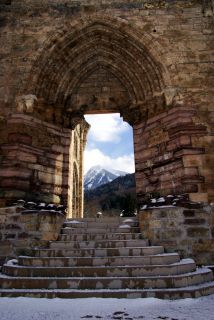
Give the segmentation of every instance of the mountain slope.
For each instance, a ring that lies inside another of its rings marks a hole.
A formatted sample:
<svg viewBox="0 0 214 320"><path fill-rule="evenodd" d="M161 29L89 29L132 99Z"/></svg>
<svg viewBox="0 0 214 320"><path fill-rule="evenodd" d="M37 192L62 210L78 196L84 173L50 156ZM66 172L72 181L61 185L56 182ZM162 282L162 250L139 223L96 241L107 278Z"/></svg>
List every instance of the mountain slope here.
<svg viewBox="0 0 214 320"><path fill-rule="evenodd" d="M100 186L92 190L85 190L85 215L92 216L98 211L102 211L106 215L119 215L122 210L126 210L134 212L136 208L136 199L135 178L135 174L128 174L121 177L121 176L115 179L111 182Z"/></svg>
<svg viewBox="0 0 214 320"><path fill-rule="evenodd" d="M96 188L102 185L110 182L117 178L119 176L127 174L124 172L115 170L109 171L99 166L94 166L87 172L84 178L84 186L85 190L91 190Z"/></svg>

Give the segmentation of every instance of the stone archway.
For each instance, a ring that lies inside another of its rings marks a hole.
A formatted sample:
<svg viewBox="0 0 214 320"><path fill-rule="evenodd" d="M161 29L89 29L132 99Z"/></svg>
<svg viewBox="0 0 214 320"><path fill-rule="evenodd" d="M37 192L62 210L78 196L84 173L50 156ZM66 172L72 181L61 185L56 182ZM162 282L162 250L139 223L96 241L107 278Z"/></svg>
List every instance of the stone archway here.
<svg viewBox="0 0 214 320"><path fill-rule="evenodd" d="M33 155L29 173L32 178L34 186L36 176L38 191L45 184L44 192L54 193L69 203L67 199L72 188L72 167L75 147L73 141L77 130L81 147L79 151L79 163L82 173L82 154L88 128L83 119L84 113L98 113L119 112L123 118L133 126L134 134L137 194L140 203L146 193L158 192L163 194L172 193L178 193L201 194L203 200L207 200L207 193L202 191L201 185L203 181L197 166L188 166L188 155L204 153L191 144L190 135L194 135L199 130L202 135L206 135L206 128L195 123L193 119L196 112L192 103L177 92L170 82L169 73L164 64L161 46L148 34L130 26L125 20L93 15L78 20L58 31L45 43L31 70L30 76L26 81L17 99L17 114L13 115L12 123L24 123L24 127L17 129L22 133L33 137L31 144L31 149L23 149L21 153ZM48 162L52 159L54 170L50 170ZM19 165L24 167L24 163L20 155ZM26 184L24 190L32 187ZM40 126L40 131L36 130L36 126ZM44 174L39 171L41 165ZM82 185L81 172L79 179ZM183 122L186 129L182 130Z"/></svg>
<svg viewBox="0 0 214 320"><path fill-rule="evenodd" d="M39 102L35 112L45 120L61 125L70 129L74 129L76 124L80 122L84 114L97 113L119 112L124 119L134 127L150 117L167 109L164 92L165 82L169 83L169 76L161 63L154 58L153 54L159 55L153 48L150 52L144 42L148 40L146 35L142 36L135 30L131 28L123 21L96 16L87 18L85 22L79 22L71 29L64 30L49 42L34 65L31 78L25 90L34 94ZM47 115L48 109L52 110ZM137 154L136 156L136 168L137 166Z"/></svg>

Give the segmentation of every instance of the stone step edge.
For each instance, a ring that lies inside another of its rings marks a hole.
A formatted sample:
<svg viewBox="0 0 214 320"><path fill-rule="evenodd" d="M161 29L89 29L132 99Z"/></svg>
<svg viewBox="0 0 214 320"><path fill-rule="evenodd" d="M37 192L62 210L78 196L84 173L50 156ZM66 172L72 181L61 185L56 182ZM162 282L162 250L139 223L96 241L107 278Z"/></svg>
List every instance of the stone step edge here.
<svg viewBox="0 0 214 320"><path fill-rule="evenodd" d="M177 275L168 275L160 276L162 275L152 276L137 276L131 277L127 276L115 277L112 276L108 277L61 277L20 277L8 276L4 274L0 274L0 279L11 280L28 280L32 279L37 280L48 280L52 281L57 280L85 280L83 279L96 281L103 280L114 280L115 278L118 280L132 279L133 280L146 280L150 279L153 280L157 280L162 279L160 280L169 279L175 280L174 279L186 278L195 276L200 275L207 275L213 272L209 269L202 268L200 271L198 270L191 272L186 273Z"/></svg>
<svg viewBox="0 0 214 320"><path fill-rule="evenodd" d="M121 228L121 230L128 231L132 231L130 232L118 232L120 228L115 228L115 230L109 229L105 228L107 229L102 228L104 229L99 230L99 228L91 228L91 231L90 228L83 228L85 229L77 228L62 228L60 234L66 235L66 234L70 235L70 233L66 233L66 231L73 232L79 232L79 234L104 234L108 233L113 234L117 234L132 233L130 234L140 233L139 230L140 228L138 227L136 228ZM75 234L77 233L72 233Z"/></svg>
<svg viewBox="0 0 214 320"><path fill-rule="evenodd" d="M67 248L62 249L54 248L46 248L48 249L42 248L43 249L37 248L35 248L32 250L37 252L40 251L53 251L57 250L62 251L60 250L67 251L73 251L94 250L106 250L129 249L140 249L147 250L160 248L164 250L164 247L162 246L150 246L134 247L130 246L132 247L114 247L96 248L90 248L86 247L74 248L69 249Z"/></svg>
<svg viewBox="0 0 214 320"><path fill-rule="evenodd" d="M100 243L113 242L117 243L115 242L121 242L136 241L136 242L141 240L147 242L145 241L149 241L145 239L121 239L123 240L119 239L117 240L105 239L99 240L101 239L95 239L93 240L78 240L68 241L70 240L65 241L61 240L49 241L50 245L52 243L56 244L54 243L61 243L59 244L66 243L64 244L72 243L91 242Z"/></svg>
<svg viewBox="0 0 214 320"><path fill-rule="evenodd" d="M92 297L109 298L127 298L131 299L142 298L146 298L150 297L162 299L171 299L192 298L196 298L210 294L214 294L214 281L207 283L186 287L166 289L110 289L94 290L86 289L88 290L68 289L28 289L0 289L0 297L17 297L22 296L39 298L43 297L44 298L88 298Z"/></svg>
<svg viewBox="0 0 214 320"><path fill-rule="evenodd" d="M95 225L97 224L93 223L94 224L81 223L77 224L73 223L65 223L62 225L62 229L90 229L95 229L95 228L99 230L100 229L123 229L138 228L138 229L140 228L139 223L133 222L132 223L116 224L114 223L110 224L104 223Z"/></svg>
<svg viewBox="0 0 214 320"><path fill-rule="evenodd" d="M128 235L134 235L132 234L140 236L143 235L140 232L132 233L129 232L125 233L126 232L122 233L106 233L108 234L102 233L97 232L95 233L89 233L75 234L71 234L61 233L58 235L63 236L71 236L82 235L80 236L85 235L85 236L90 235L108 235L106 236L111 235L115 235L113 236L117 235L116 236L118 235L120 236L123 235L121 236ZM148 240L146 239L145 239L143 240Z"/></svg>
<svg viewBox="0 0 214 320"><path fill-rule="evenodd" d="M116 227L123 226L132 227L139 226L139 220L131 221L124 220L122 221L111 221L105 220L107 221L84 221L78 222L68 221L64 221L63 226L73 226L78 228L79 227L92 227L92 228L97 226L98 227L111 227L115 228Z"/></svg>
<svg viewBox="0 0 214 320"><path fill-rule="evenodd" d="M24 291L33 292L143 292L147 291L152 292L163 292L161 291L170 292L177 292L186 290L189 291L201 288L208 288L213 287L213 294L214 292L214 281L210 281L202 284L189 286L185 287L171 288L159 288L155 289L151 288L145 289L129 289L131 288L123 289L83 289L85 290L77 289L13 289L15 288L7 289L1 289L0 287L0 292L8 292L12 291L26 292Z"/></svg>
<svg viewBox="0 0 214 320"><path fill-rule="evenodd" d="M51 259L53 260L57 258L62 260L65 259L86 259L90 259L88 258L95 259L111 259L115 257L113 256L98 257L96 256L82 257L76 256L60 257L45 257L27 256L20 256L17 258L24 259L35 259L40 260L49 259L47 260ZM145 255L135 256L116 256L116 258L130 258L130 259L146 257L148 258L159 257L170 257L174 256L177 257L180 255L177 253L163 253L159 254L155 254L149 255L143 256Z"/></svg>
<svg viewBox="0 0 214 320"><path fill-rule="evenodd" d="M161 265L160 264L148 265L129 265L105 266L80 266L60 267L60 270L61 269L82 269L80 270L89 269L104 269L127 268L156 268L173 267L186 265L190 264L194 264L195 266L195 262L193 259L187 258L189 259L183 259L178 262L173 263L169 264L165 264ZM24 266L16 264L11 265L6 263L6 264L3 265L4 268L4 266L12 268L34 269L54 269L59 268L59 267L41 266L40 267L28 266ZM207 268L205 269L212 270L208 268Z"/></svg>
<svg viewBox="0 0 214 320"><path fill-rule="evenodd" d="M85 221L89 222L93 221L91 222L98 221L124 221L129 219L134 221L138 221L139 220L137 216L127 217L120 217L118 216L114 217L108 216L109 217L105 216L105 217L96 218L98 217L79 218L69 218L64 221L72 222L70 221L76 221L80 222Z"/></svg>
<svg viewBox="0 0 214 320"><path fill-rule="evenodd" d="M89 227L83 226L78 228L72 227L64 227L66 228L62 227L61 229L62 231L65 230L84 230L88 231L86 230L91 230L91 229L96 231L97 230L102 229L100 230L108 231L112 229L114 231L118 231L118 229L130 229L139 230L140 228L139 226L135 226L121 225L123 226L113 227L107 227L109 226L103 227Z"/></svg>

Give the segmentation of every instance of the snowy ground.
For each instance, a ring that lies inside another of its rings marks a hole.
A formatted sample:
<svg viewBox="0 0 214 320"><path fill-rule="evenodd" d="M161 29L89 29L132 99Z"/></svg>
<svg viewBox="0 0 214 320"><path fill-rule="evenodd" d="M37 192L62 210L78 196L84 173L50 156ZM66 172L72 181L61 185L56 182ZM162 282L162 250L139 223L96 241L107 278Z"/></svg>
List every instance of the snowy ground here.
<svg viewBox="0 0 214 320"><path fill-rule="evenodd" d="M105 319L132 320L136 319L151 320L159 319L170 320L214 320L214 295L195 299L188 299L172 301L155 299L154 298L142 299L100 299L96 298L80 299L52 299L14 298L0 298L0 320L68 320L91 319Z"/></svg>

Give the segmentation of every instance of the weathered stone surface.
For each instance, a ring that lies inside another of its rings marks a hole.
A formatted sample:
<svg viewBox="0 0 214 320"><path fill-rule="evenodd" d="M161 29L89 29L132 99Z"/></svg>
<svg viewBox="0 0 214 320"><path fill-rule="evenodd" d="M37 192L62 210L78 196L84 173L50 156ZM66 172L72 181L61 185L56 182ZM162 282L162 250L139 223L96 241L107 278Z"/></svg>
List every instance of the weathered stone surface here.
<svg viewBox="0 0 214 320"><path fill-rule="evenodd" d="M8 144L4 144L2 151L4 161L0 171L1 180L0 181L0 187L2 191L2 198L6 200L9 204L13 203L18 197L33 201L42 201L46 202L61 203L63 194L63 201L68 204L69 208L68 213L72 215L72 204L73 198L72 175L74 163L78 169L78 176L80 180L74 197L82 193L82 185L80 181L83 179L83 168L82 164L83 150L85 143L85 138L88 128L84 120L73 131L69 130L63 132L61 128L56 126L51 126L50 124L34 119L30 116L22 114L13 114L5 128L8 133ZM78 196L79 201L78 206L73 216L83 216L83 199ZM17 134L9 132L14 132L15 128L19 131ZM34 121L37 125L35 130L34 126ZM72 195L68 198L68 191ZM22 120L22 125L17 125ZM20 191L25 191L21 196ZM61 145L61 138L63 142ZM70 143L72 147L71 151Z"/></svg>
<svg viewBox="0 0 214 320"><path fill-rule="evenodd" d="M0 256L5 257L15 257L19 254L23 254L28 250L32 250L33 246L38 245L47 244L47 241L54 240L58 238L62 225L65 219L65 215L60 212L54 211L44 211L32 210L24 211L23 212L24 208L18 207L13 207L9 208L0 208Z"/></svg>
<svg viewBox="0 0 214 320"><path fill-rule="evenodd" d="M74 215L82 215L82 197L81 182L82 177L81 158L87 130L84 124L81 131L75 126L83 121L83 115L87 113L119 112L134 128L135 157L137 190L139 202L146 193L174 194L189 193L192 201L210 202L214 201L213 172L214 119L213 94L213 45L214 41L213 22L213 7L210 1L143 1L134 0L114 1L72 1L25 0L0 3L1 19L0 26L1 30L0 51L1 62L0 83L0 160L1 168L29 168L31 172L28 186L21 176L14 180L4 180L0 189L0 205L21 195L28 196L38 192L42 199L52 196L53 200L61 198L68 202L71 215L72 199L76 199ZM77 141L81 141L78 157L75 156L75 132ZM38 164L43 167L41 171L37 168ZM74 162L78 166L74 170Z"/></svg>
<svg viewBox="0 0 214 320"><path fill-rule="evenodd" d="M165 208L142 210L139 217L141 230L143 237L148 238L152 245L164 245L167 251L170 252L177 251L184 257L190 256L194 258L198 264L213 264L213 233L214 219L214 211L212 207L205 207L201 209L188 210L184 208Z"/></svg>

